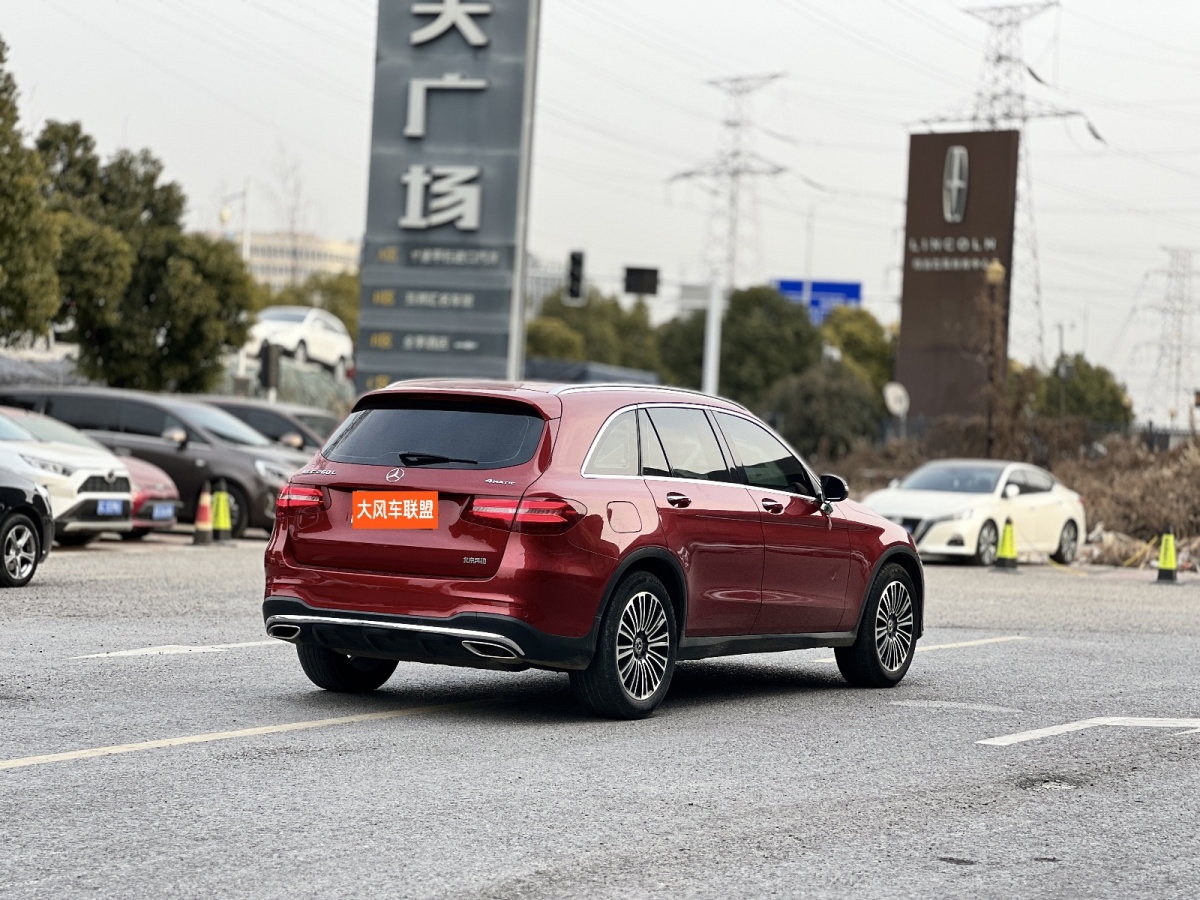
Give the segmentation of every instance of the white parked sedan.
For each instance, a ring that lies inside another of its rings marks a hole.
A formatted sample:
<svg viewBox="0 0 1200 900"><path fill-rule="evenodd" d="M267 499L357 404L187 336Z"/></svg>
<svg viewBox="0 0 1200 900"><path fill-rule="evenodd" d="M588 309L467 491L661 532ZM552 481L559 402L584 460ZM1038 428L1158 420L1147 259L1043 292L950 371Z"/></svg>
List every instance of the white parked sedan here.
<svg viewBox="0 0 1200 900"><path fill-rule="evenodd" d="M82 546L105 531L128 532L132 527L132 499L129 472L116 456L103 449L91 449L41 440L19 424L19 414L14 417L0 412L0 469L20 475L40 485L48 492L54 524L54 537L60 544Z"/></svg>
<svg viewBox="0 0 1200 900"><path fill-rule="evenodd" d="M1041 552L1061 563L1070 563L1075 558L1086 521L1083 499L1047 472L1032 465L991 460L953 459L928 462L885 490L872 493L863 501L867 506L909 530L922 557L971 557L979 565L990 565L995 562L1001 531L1007 519L1012 518L1017 553Z"/></svg>
<svg viewBox="0 0 1200 900"><path fill-rule="evenodd" d="M301 363L311 360L330 368L340 379L351 366L353 359L353 341L341 320L325 310L301 306L276 306L263 309L258 313L256 323L252 326L245 352L255 355L260 353L264 344L276 345Z"/></svg>

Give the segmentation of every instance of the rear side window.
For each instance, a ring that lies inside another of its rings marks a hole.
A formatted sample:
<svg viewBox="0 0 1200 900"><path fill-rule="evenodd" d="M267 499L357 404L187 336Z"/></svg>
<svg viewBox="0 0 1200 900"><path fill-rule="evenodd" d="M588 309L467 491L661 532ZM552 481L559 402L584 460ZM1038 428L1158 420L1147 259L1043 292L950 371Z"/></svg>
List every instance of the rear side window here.
<svg viewBox="0 0 1200 900"><path fill-rule="evenodd" d="M606 476L638 476L639 466L637 421L635 412L631 411L620 415L605 429L590 455L584 474Z"/></svg>
<svg viewBox="0 0 1200 900"><path fill-rule="evenodd" d="M49 396L46 402L45 413L78 429L115 432L119 431L118 418L118 404L116 399L93 396Z"/></svg>
<svg viewBox="0 0 1200 900"><path fill-rule="evenodd" d="M39 403L39 398L35 396L0 394L0 405L8 406L37 412Z"/></svg>
<svg viewBox="0 0 1200 900"><path fill-rule="evenodd" d="M420 465L424 467L458 469L495 469L522 465L534 457L545 427L545 421L532 409L515 405L466 403L407 401L402 398L379 398L377 406L352 413L326 446L322 455L334 462L388 466ZM409 455L409 461L403 460L401 455Z"/></svg>
<svg viewBox="0 0 1200 900"><path fill-rule="evenodd" d="M671 477L687 479L727 482L733 480L706 415L702 410L693 408L652 408L648 412L666 455Z"/></svg>

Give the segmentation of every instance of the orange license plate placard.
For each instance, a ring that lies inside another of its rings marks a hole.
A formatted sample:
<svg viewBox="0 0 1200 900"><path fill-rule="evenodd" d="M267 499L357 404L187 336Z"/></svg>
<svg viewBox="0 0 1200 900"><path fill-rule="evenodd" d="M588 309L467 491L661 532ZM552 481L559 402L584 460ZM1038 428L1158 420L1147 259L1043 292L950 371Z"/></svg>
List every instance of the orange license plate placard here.
<svg viewBox="0 0 1200 900"><path fill-rule="evenodd" d="M436 491L353 491L351 523L353 528L388 530L438 529L438 495Z"/></svg>

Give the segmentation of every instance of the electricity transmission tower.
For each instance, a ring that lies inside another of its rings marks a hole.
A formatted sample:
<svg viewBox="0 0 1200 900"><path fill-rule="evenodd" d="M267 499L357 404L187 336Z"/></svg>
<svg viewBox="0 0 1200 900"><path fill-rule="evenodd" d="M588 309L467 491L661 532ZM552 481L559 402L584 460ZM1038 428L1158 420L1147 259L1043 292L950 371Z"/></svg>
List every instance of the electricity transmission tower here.
<svg viewBox="0 0 1200 900"><path fill-rule="evenodd" d="M723 237L723 260L719 265L720 250L710 246L709 255L714 272L723 267L726 295L737 283L741 243L745 238L742 222L743 216L749 211L743 189L748 178L776 176L784 172L783 168L753 152L748 136L754 128L750 105L750 96L781 77L782 73L763 75L727 77L707 82L726 94L727 100L722 144L715 158L692 169L673 176L670 181L696 181L711 193L714 199L714 223L723 220L723 227L711 229L713 238Z"/></svg>
<svg viewBox="0 0 1200 900"><path fill-rule="evenodd" d="M1045 329L1040 267L1034 211L1030 154L1024 131L1030 119L1071 117L1081 112L1051 105L1027 96L1025 87L1029 69L1022 56L1021 26L1031 18L1057 5L1055 1L968 9L969 14L989 25L978 89L970 102L947 114L925 119L925 123L969 123L979 130L1015 130L1020 131L1016 223L1010 297L1010 322L1019 323L1022 343L1032 344L1032 357L1040 365L1045 365Z"/></svg>
<svg viewBox="0 0 1200 900"><path fill-rule="evenodd" d="M1177 416L1185 410L1193 410L1192 390L1194 374L1192 363L1195 350L1194 334L1195 312L1193 289L1193 249L1173 247L1165 249L1169 256L1164 297L1157 309L1160 314L1160 335L1157 359L1151 387L1161 393L1163 384L1170 392L1166 411L1172 426L1176 424ZM1194 425L1193 415L1189 413L1189 421Z"/></svg>

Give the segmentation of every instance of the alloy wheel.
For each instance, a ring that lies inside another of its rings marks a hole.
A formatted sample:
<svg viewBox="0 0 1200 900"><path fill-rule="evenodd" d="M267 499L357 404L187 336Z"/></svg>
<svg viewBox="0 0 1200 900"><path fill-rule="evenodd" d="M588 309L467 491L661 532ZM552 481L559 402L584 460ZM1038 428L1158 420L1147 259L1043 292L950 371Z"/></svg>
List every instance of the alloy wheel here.
<svg viewBox="0 0 1200 900"><path fill-rule="evenodd" d="M996 561L998 549L998 533L995 525L990 522L986 522L981 529L978 542L978 555L979 563L984 566L992 566Z"/></svg>
<svg viewBox="0 0 1200 900"><path fill-rule="evenodd" d="M670 631L667 617L659 597L652 592L643 591L631 596L622 613L616 639L616 662L623 689L633 700L643 701L652 696L659 688L667 671L670 643Z"/></svg>
<svg viewBox="0 0 1200 900"><path fill-rule="evenodd" d="M25 525L18 523L8 532L3 549L3 560L6 571L10 578L16 581L22 581L29 577L36 562L36 539L31 529Z"/></svg>
<svg viewBox="0 0 1200 900"><path fill-rule="evenodd" d="M880 662L888 672L898 671L905 663L912 647L914 627L913 605L908 589L899 581L892 581L885 588L880 598L875 619L876 648Z"/></svg>
<svg viewBox="0 0 1200 900"><path fill-rule="evenodd" d="M1060 539L1058 555L1060 559L1068 563L1074 560L1078 551L1078 539L1077 528L1073 522L1068 522L1064 527Z"/></svg>

